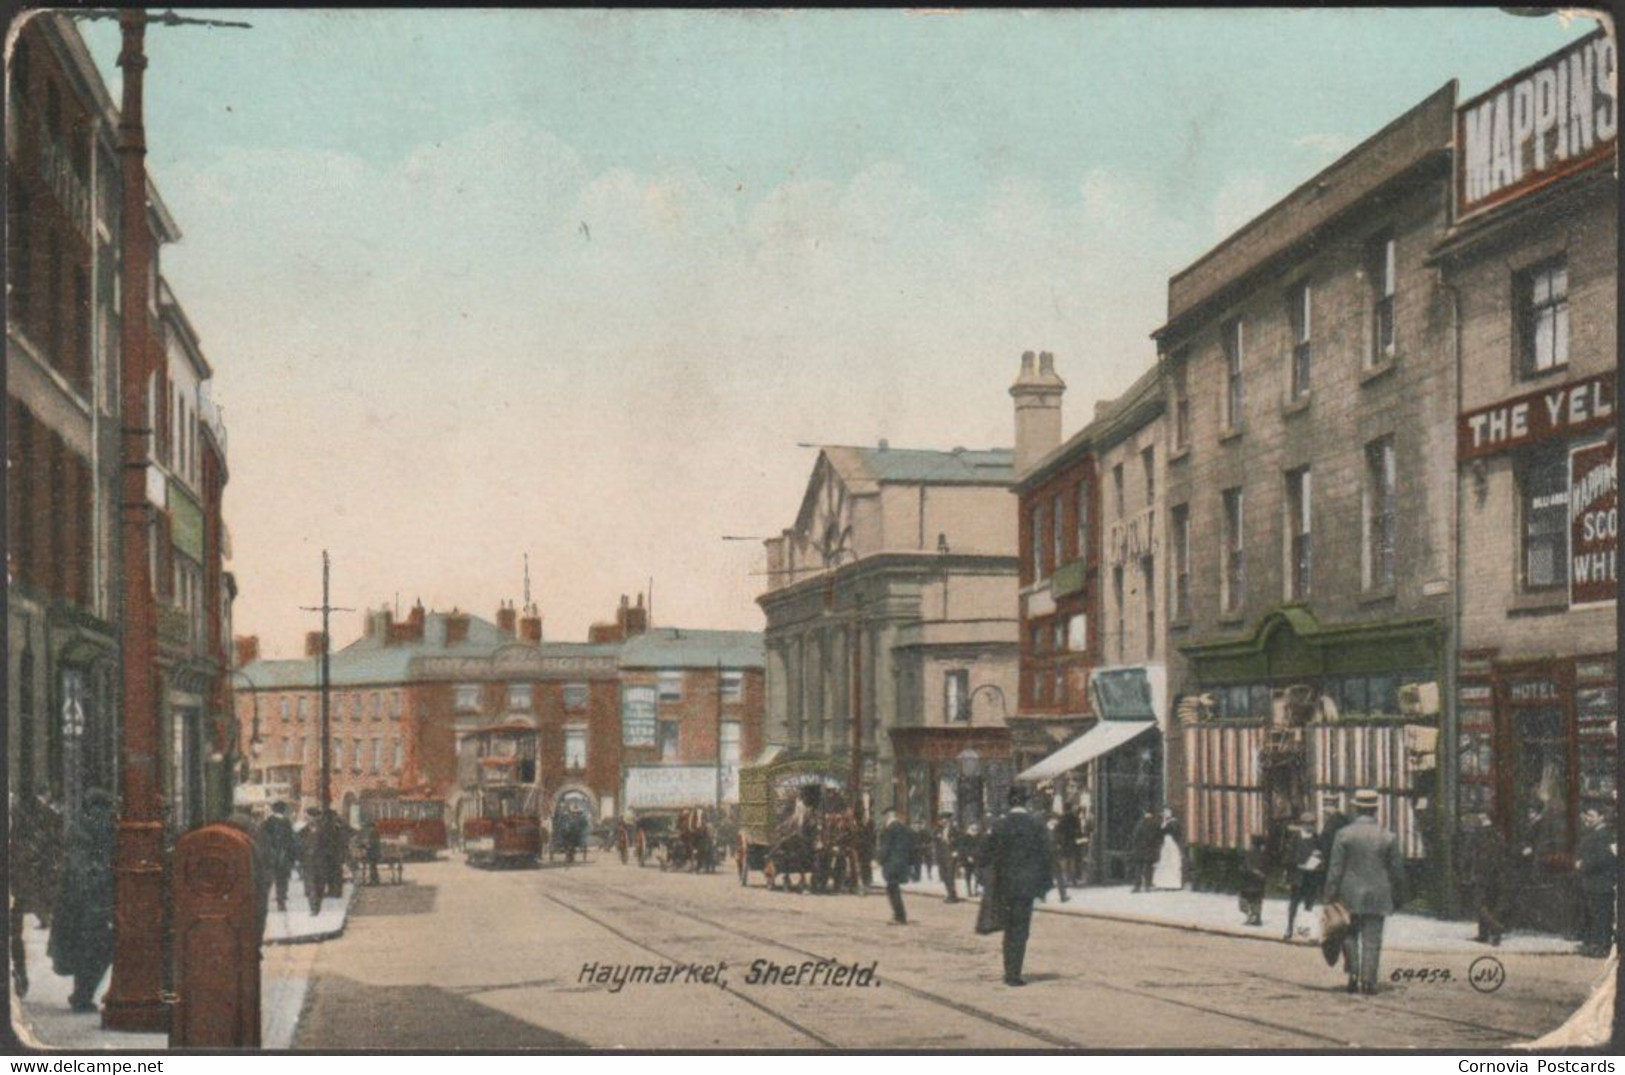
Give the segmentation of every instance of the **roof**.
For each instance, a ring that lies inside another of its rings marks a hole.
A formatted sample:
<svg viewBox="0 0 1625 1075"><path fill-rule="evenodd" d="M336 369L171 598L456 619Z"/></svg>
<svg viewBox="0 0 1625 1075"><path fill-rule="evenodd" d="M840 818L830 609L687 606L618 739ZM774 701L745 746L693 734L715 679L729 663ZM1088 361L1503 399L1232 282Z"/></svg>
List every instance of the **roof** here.
<svg viewBox="0 0 1625 1075"><path fill-rule="evenodd" d="M1022 492L1048 478L1060 466L1086 451L1105 452L1159 414L1164 403L1159 366L1153 365L1115 399L1100 404L1095 418L1056 448L1041 458L1015 485Z"/></svg>
<svg viewBox="0 0 1625 1075"><path fill-rule="evenodd" d="M822 449L845 479L883 483L963 485L1008 485L1013 479L1014 450L1003 448L973 450L959 447L949 451L884 447L832 446Z"/></svg>
<svg viewBox="0 0 1625 1075"><path fill-rule="evenodd" d="M1177 332L1251 274L1290 254L1314 234L1357 209L1363 202L1426 160L1446 158L1453 137L1456 82L1450 81L1315 175L1169 279L1167 322L1152 335L1160 338Z"/></svg>
<svg viewBox="0 0 1625 1075"><path fill-rule="evenodd" d="M655 628L630 639L621 646L620 665L624 668L696 668L722 666L732 668L761 668L765 666L765 646L761 632L710 630L695 630L684 628Z"/></svg>
<svg viewBox="0 0 1625 1075"><path fill-rule="evenodd" d="M451 646L444 644L446 613L432 612L425 617L424 639L399 642L386 646L380 636L365 636L329 655L330 685L350 686L406 682L411 661L426 656L477 656L486 655L513 641L493 624L470 614L468 639ZM255 689L316 688L319 684L319 657L285 660L258 660L244 666L232 679L239 687L245 679Z"/></svg>

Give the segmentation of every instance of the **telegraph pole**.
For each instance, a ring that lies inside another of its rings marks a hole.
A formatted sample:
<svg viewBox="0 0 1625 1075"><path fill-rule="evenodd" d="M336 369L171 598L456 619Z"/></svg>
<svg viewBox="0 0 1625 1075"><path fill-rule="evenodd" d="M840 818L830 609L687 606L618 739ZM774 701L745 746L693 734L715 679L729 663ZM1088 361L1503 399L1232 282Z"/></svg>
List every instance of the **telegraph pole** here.
<svg viewBox="0 0 1625 1075"><path fill-rule="evenodd" d="M722 748L723 716L723 669L722 664L719 659L716 665L716 736L717 750L716 773L715 815L720 823L724 789L723 752Z"/></svg>
<svg viewBox="0 0 1625 1075"><path fill-rule="evenodd" d="M163 898L164 832L160 778L161 714L156 651L157 605L150 559L155 512L149 498L148 379L164 355L147 353L150 253L146 185L143 99L145 67L144 36L149 16L141 9L101 9L70 13L73 18L118 20L121 27L123 83L118 132L122 193L120 232L123 260L120 284L123 297L120 330L120 431L122 558L123 580L119 630L122 709L120 724L120 808L113 865L115 882L115 943L111 985L103 1003L102 1026L113 1031L158 1032L167 1028L169 1012L163 989L165 907ZM245 27L249 24L184 18L170 11L156 20L165 25L195 24Z"/></svg>
<svg viewBox="0 0 1625 1075"><path fill-rule="evenodd" d="M302 606L302 610L320 612L322 616L322 650L320 660L320 692L321 760L319 789L324 819L331 806L331 766L330 661L330 614L335 611L354 611L354 609L330 606L330 561L328 552L324 549L322 555L322 604L318 606Z"/></svg>

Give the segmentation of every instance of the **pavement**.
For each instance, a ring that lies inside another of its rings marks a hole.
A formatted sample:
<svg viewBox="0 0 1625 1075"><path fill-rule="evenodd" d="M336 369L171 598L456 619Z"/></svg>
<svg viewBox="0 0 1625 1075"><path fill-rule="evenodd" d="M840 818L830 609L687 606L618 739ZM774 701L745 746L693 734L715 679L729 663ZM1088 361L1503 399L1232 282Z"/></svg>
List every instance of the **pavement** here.
<svg viewBox="0 0 1625 1075"><path fill-rule="evenodd" d="M67 1007L73 979L54 974L47 952L49 934L31 915L25 922L24 939L30 987L26 1000L11 996L12 1025L23 1043L34 1047L72 1051L102 1051L125 1052L168 1048L168 1034L126 1033L102 1029L100 1012L76 1013ZM325 901L320 915L310 916L308 904L290 895L288 911L269 911L262 960L261 1004L262 1048L283 1049L290 1048L309 985L308 969L312 959L294 955L273 959L271 946L308 945L342 936L358 891L355 885L349 885L342 900ZM98 1004L111 981L110 969L96 990Z"/></svg>
<svg viewBox="0 0 1625 1075"><path fill-rule="evenodd" d="M1129 884L1068 889L1068 902L1061 903L1058 892L1052 889L1045 902L1035 905L1039 912L1107 919L1282 943L1288 915L1287 899L1266 898L1260 927L1243 926L1236 895L1162 888L1135 894ZM1554 935L1521 931L1508 934L1495 949L1476 940L1476 923L1399 912L1386 918L1383 948L1422 953L1469 953L1514 952L1522 954L1568 955L1578 953L1579 942ZM1291 943L1318 946L1320 938L1320 913L1318 905L1313 912L1298 911ZM945 887L935 879L903 885L905 892L945 898ZM962 880L957 887L962 901L967 899Z"/></svg>
<svg viewBox="0 0 1625 1075"><path fill-rule="evenodd" d="M885 897L767 892L758 875L745 887L731 870L705 876L622 865L612 859L540 870L482 871L451 860L422 865L405 885L364 889L344 937L335 943L275 948L273 959L305 957L310 988L292 1045L306 1050L607 1049L1136 1049L1496 1049L1530 1041L1563 1025L1591 996L1600 961L1502 948L1494 951L1503 971L1491 988L1473 984L1472 965L1486 949L1426 953L1388 947L1376 997L1349 996L1341 972L1308 947L1241 942L1232 934L1070 913L1036 915L1025 970L1027 989L1002 985L999 937L975 934L976 905L908 895L908 926L894 927ZM874 970L851 984L830 980L836 967ZM714 968L717 981L694 977Z"/></svg>

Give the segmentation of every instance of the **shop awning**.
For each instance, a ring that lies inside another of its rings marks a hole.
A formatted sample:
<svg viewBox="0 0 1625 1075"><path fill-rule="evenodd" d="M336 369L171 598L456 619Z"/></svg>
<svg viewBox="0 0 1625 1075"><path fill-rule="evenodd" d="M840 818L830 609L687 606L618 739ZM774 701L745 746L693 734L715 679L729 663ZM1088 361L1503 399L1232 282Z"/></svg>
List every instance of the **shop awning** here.
<svg viewBox="0 0 1625 1075"><path fill-rule="evenodd" d="M1016 779L1023 782L1035 782L1050 779L1081 766L1127 743L1140 735L1157 727L1156 721L1107 720L1099 723L1091 729L1018 775Z"/></svg>

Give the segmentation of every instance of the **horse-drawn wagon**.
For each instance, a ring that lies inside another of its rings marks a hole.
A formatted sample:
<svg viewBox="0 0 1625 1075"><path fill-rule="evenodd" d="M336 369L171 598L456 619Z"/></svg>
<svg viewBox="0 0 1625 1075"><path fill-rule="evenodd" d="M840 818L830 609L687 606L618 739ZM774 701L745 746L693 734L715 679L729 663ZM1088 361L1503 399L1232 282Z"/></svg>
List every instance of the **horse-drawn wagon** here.
<svg viewBox="0 0 1625 1075"><path fill-rule="evenodd" d="M751 871L761 871L770 890L780 887L812 892L845 891L862 893L863 824L855 814L840 764L824 757L791 755L763 765L741 768L739 777L740 797L737 866L741 885L749 885Z"/></svg>

